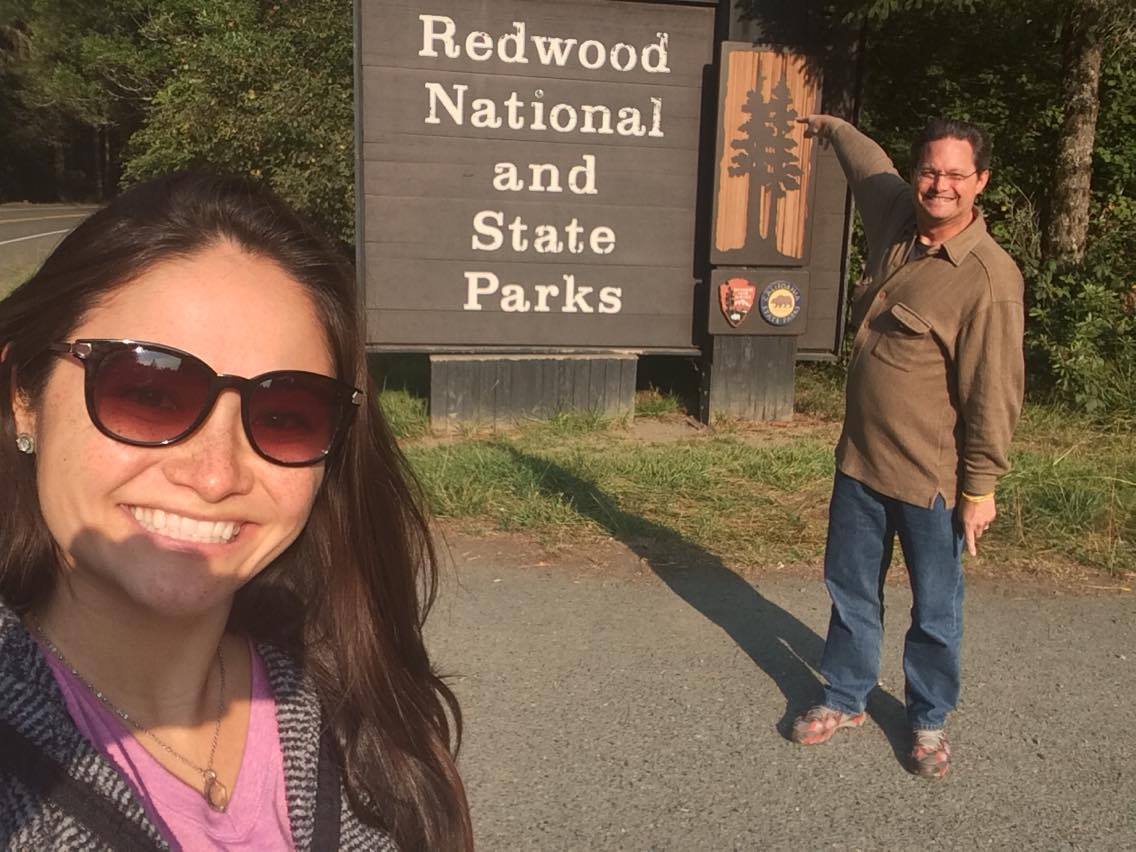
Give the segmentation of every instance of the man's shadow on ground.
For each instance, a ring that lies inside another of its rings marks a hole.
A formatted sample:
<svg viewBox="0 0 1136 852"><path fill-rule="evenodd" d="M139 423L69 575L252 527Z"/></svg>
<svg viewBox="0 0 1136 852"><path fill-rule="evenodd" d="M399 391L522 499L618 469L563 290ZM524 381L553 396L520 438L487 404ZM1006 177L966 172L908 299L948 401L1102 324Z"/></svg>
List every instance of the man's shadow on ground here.
<svg viewBox="0 0 1136 852"><path fill-rule="evenodd" d="M595 485L550 462L505 445L519 462L529 468L542 492L571 504L639 556L672 591L724 631L778 687L786 700L785 711L775 727L787 738L796 714L821 700L823 685L814 672L818 670L825 641L795 617L760 594L751 584L729 568L718 557L667 527L622 510L613 498ZM877 686L870 694L866 712L883 731L898 761L905 763L910 735L903 703Z"/></svg>

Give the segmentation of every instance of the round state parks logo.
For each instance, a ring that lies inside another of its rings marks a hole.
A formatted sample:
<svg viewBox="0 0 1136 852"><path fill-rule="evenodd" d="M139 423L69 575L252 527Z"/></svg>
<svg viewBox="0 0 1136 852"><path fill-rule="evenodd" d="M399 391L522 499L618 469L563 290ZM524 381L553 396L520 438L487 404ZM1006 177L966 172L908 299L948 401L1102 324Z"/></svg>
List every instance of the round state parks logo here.
<svg viewBox="0 0 1136 852"><path fill-rule="evenodd" d="M796 319L800 312L802 301L801 294L798 288L788 281L778 280L770 283L764 287L761 293L758 306L761 316L770 324L780 326L786 325Z"/></svg>

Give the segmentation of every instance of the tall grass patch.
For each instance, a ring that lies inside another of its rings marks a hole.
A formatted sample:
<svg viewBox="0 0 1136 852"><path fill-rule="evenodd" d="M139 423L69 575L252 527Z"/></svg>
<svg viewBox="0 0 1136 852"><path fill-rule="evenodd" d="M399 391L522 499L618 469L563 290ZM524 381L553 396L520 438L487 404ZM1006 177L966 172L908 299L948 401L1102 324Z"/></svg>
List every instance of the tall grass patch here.
<svg viewBox="0 0 1136 852"><path fill-rule="evenodd" d="M378 404L396 437L402 439L419 437L427 434L429 429L426 400L406 390L385 390L380 393Z"/></svg>
<svg viewBox="0 0 1136 852"><path fill-rule="evenodd" d="M795 379L795 391L794 408L797 413L811 416L826 420L838 421L842 419L844 414L844 401L845 367L844 363L806 362L797 364Z"/></svg>
<svg viewBox="0 0 1136 852"><path fill-rule="evenodd" d="M437 514L457 518L490 520L501 529L528 530L547 542L562 542L583 532L626 539L650 539L695 548L736 564L752 565L816 558L823 546L824 526L820 521L832 477L831 448L825 444L756 446L727 438L644 445L615 432L552 442L534 430L515 436L432 447L412 447L408 453ZM775 483L772 470L785 471Z"/></svg>
<svg viewBox="0 0 1136 852"><path fill-rule="evenodd" d="M581 526L585 522L570 502L542 487L544 475L538 468L522 463L506 442L470 441L465 443L445 444L430 448L409 447L407 456L437 515L446 517L491 519L502 530L530 530L544 532Z"/></svg>
<svg viewBox="0 0 1136 852"><path fill-rule="evenodd" d="M1116 458L1111 465L1101 459L1026 450L1013 454L1014 468L1000 486L1002 521L998 527L998 536L1029 554L1058 551L1079 561L1117 572L1136 570L1136 461L1130 455L1126 462Z"/></svg>
<svg viewBox="0 0 1136 852"><path fill-rule="evenodd" d="M626 420L622 418L612 418L599 411L590 409L563 409L546 418L534 419L517 423L523 433L534 439L568 438L603 432L613 427L625 425Z"/></svg>
<svg viewBox="0 0 1136 852"><path fill-rule="evenodd" d="M766 431L749 427L647 443L615 422L590 412L565 412L547 421L533 421L507 433L442 443L406 441L407 453L437 515L500 529L526 532L549 545L569 545L608 535L631 543L649 540L678 555L701 551L734 566L761 567L807 562L818 567L823 553L833 472L833 427L806 421ZM1136 570L1136 432L1122 415L1110 419L1046 405L1028 404L1011 449L1012 470L998 486L998 520L980 543L980 571L1015 565L1041 572L1065 572L1072 563L1122 574ZM410 413L392 416L404 434L425 432L425 408L403 399ZM836 383L830 375L823 386L832 392Z"/></svg>
<svg viewBox="0 0 1136 852"><path fill-rule="evenodd" d="M684 414L683 405L681 400L677 393L651 387L636 392L634 405L635 415L641 417L659 417Z"/></svg>

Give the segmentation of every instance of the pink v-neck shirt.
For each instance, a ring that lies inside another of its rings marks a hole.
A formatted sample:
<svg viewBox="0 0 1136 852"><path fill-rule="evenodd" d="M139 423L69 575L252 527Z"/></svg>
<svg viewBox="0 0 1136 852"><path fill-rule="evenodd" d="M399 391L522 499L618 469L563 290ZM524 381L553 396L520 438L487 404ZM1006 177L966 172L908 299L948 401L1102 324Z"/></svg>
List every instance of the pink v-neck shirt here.
<svg viewBox="0 0 1136 852"><path fill-rule="evenodd" d="M271 852L293 848L286 803L283 764L273 698L262 659L251 647L251 703L247 736L239 774L225 813L211 810L199 789L190 787L171 774L142 747L131 730L45 648L44 655L63 694L68 711L80 732L119 769L131 784L146 811L173 849L188 852L223 850L227 852Z"/></svg>

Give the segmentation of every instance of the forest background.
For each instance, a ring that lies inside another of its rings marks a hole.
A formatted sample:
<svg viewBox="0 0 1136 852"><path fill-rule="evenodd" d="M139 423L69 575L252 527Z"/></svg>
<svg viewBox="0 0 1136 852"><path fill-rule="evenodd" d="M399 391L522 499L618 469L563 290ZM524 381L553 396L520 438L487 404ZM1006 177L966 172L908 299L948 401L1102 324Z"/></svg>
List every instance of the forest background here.
<svg viewBox="0 0 1136 852"><path fill-rule="evenodd" d="M1136 413L1136 5L1127 0L821 0L807 5L808 51L852 66L860 126L885 147L905 174L909 139L933 114L965 118L985 126L995 139L992 182L980 201L995 236L1017 259L1026 276L1029 401L1010 499L1017 499L1016 541L1025 550L1047 541L1074 558L1118 570L1136 568L1136 464L1131 457ZM345 0L0 0L0 201L103 200L132 182L200 163L261 178L350 247L354 237L352 3ZM738 470L738 481L765 481L776 491L799 475L807 499L822 506L831 471L830 436L822 434L810 450L775 450L766 473L749 469L756 462L730 445L667 452L654 461L638 451L622 483L599 480L617 469L610 460L589 469L585 453L524 465L522 455L550 437L540 431L517 444L442 450L412 447L409 453L440 514L484 513L491 504L505 526L531 514L533 524L564 527L565 507L605 530L639 523L626 514L627 500L649 501L646 489L660 488L659 513L646 531L676 530L692 541L723 539L702 507L683 518L672 517L679 474L693 495L705 493L711 470ZM778 19L802 13L800 0L743 0L738 4L774 34ZM798 384L798 398L839 420L838 369L828 382ZM803 528L823 534L823 518L807 524L788 511L785 540L800 542ZM390 411L408 435L424 431L422 410ZM500 478L474 493L466 461ZM559 441L581 424L551 423ZM545 500L526 508L513 499L523 492ZM1054 472L1080 459L1084 465L1074 477ZM454 493L446 479L457 471L467 490ZM741 561L760 561L771 554L739 553ZM549 470L573 473L552 483Z"/></svg>
<svg viewBox="0 0 1136 852"><path fill-rule="evenodd" d="M908 140L928 117L938 114L970 119L988 128L995 139L994 177L982 203L993 230L1026 272L1030 305L1029 339L1031 395L1056 397L1087 412L1136 415L1136 6L1127 0L839 0L811 5L807 25L818 52L851 33L859 47L858 88L861 126L891 153L904 173ZM108 0L0 0L0 201L101 200L131 182L200 162L262 178L348 244L354 240L352 6L347 0ZM775 20L798 14L802 4L780 0L751 0L752 17Z"/></svg>

